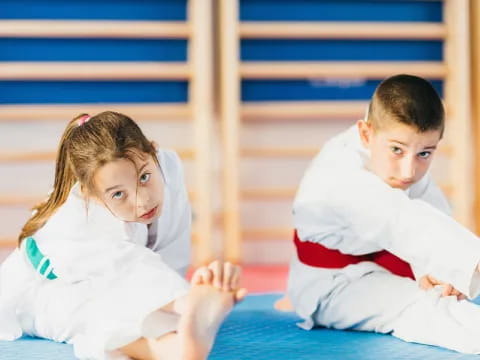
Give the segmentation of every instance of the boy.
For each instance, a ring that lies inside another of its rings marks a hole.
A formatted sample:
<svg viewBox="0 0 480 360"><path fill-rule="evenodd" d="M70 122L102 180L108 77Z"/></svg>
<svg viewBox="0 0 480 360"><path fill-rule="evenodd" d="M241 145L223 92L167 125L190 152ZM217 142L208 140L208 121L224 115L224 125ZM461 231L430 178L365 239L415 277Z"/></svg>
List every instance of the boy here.
<svg viewBox="0 0 480 360"><path fill-rule="evenodd" d="M471 299L480 293L480 275L478 268L480 257L480 242L477 237L451 218L448 204L444 196L429 176L428 170L444 129L444 112L441 100L431 85L423 79L408 75L397 75L383 81L375 91L366 117L351 128L327 142L307 171L302 181L294 203L297 254L291 262L288 293L295 311L306 321L300 326L308 330L315 326L389 333L403 340L440 346L466 353L480 353L480 307L462 298L464 294Z"/></svg>

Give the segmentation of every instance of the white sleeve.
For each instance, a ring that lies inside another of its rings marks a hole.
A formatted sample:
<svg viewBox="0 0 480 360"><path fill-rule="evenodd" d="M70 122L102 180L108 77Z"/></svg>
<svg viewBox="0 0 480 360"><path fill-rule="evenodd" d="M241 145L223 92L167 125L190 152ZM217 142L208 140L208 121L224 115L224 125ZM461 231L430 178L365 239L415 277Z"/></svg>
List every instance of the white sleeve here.
<svg viewBox="0 0 480 360"><path fill-rule="evenodd" d="M126 240L98 237L78 238L65 234L61 240L36 244L40 251L50 263L54 274L63 281L71 282L100 279L112 279L125 272L136 273L141 277L149 273L156 273L160 276L164 275L173 276L174 271L169 268L158 254L145 247ZM180 284L184 280L178 280Z"/></svg>
<svg viewBox="0 0 480 360"><path fill-rule="evenodd" d="M475 271L480 259L480 242L475 235L451 218L422 200L409 198L403 191L391 188L375 175L365 170L359 170L346 176L338 176L315 186L310 183L310 190L313 194L309 200L305 193L296 203L295 212L296 226L302 239L318 242L332 234L332 231L340 233L347 228L355 237L356 241L385 249L411 264L422 264L426 272L443 281L450 283L461 292L472 298L478 295L480 275ZM326 216L328 221L324 223L322 216ZM311 210L315 204L316 211Z"/></svg>
<svg viewBox="0 0 480 360"><path fill-rule="evenodd" d="M189 202L186 194L179 193L176 199L178 205L182 208L173 220L172 228L175 229L172 241L165 243L161 242L158 247L154 250L161 255L165 262L181 275L185 276L187 270L190 265L191 251L191 228L192 216Z"/></svg>
<svg viewBox="0 0 480 360"><path fill-rule="evenodd" d="M452 211L449 203L447 199L444 194L432 179L428 172L421 181L425 183L421 192L418 197L419 199L424 201L449 216L452 216ZM421 277L427 274L427 273L421 263L415 265L411 264L412 270L414 274L416 280L420 280Z"/></svg>
<svg viewBox="0 0 480 360"><path fill-rule="evenodd" d="M164 164L169 168L163 169L166 173L165 175L168 179L171 190L171 217L169 217L168 230L164 239L158 239L154 249L155 252L159 253L167 264L184 277L191 261L191 235L192 213L184 178L184 173L181 160L175 151L165 151L164 149L163 154ZM164 233L159 230L159 234Z"/></svg>

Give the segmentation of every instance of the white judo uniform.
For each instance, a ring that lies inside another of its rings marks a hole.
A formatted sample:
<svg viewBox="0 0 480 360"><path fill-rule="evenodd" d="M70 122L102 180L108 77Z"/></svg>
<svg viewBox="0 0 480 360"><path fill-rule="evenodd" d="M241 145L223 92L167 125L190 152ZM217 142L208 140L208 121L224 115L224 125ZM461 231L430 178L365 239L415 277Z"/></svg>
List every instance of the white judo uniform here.
<svg viewBox="0 0 480 360"><path fill-rule="evenodd" d="M157 153L164 182L164 197L160 216L149 229L144 224L120 221L106 208L92 201L87 203L81 195L77 183L72 189L67 200L48 221L45 225L26 241L7 258L0 268L0 340L15 340L23 334L36 336L73 344L75 355L81 359L129 359L115 350L141 337L157 337L176 329L179 316L157 310L188 292L189 284L183 277L190 260L191 211L185 186L182 165L175 152L162 150ZM36 261L32 262L32 246Z"/></svg>
<svg viewBox="0 0 480 360"><path fill-rule="evenodd" d="M475 270L480 260L480 240L451 217L448 202L428 174L405 191L391 188L368 169L369 152L362 146L356 125L327 142L310 166L301 182L294 204L294 224L300 240L319 243L328 248L338 250L343 254L360 255L387 250L410 264L417 279L427 273L450 284L472 299L480 293L480 276ZM462 352L480 354L480 307L466 300L458 301L455 296L440 297L441 289L421 290L414 280L394 275L379 265L366 261L338 269L317 268L303 264L295 254L291 263L288 284L288 294L298 315L305 320L300 326L308 330L315 326L389 333L406 341L436 345Z"/></svg>

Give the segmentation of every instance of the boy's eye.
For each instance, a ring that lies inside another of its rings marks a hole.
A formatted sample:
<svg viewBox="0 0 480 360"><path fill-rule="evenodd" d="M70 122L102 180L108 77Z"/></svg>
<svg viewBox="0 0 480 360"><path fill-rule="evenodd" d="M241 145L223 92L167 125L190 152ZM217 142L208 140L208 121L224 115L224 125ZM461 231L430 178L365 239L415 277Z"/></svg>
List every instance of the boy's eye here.
<svg viewBox="0 0 480 360"><path fill-rule="evenodd" d="M118 200L123 198L124 196L124 192L122 191L118 191L114 193L113 193L112 197L113 199L117 199Z"/></svg>
<svg viewBox="0 0 480 360"><path fill-rule="evenodd" d="M140 180L141 183L145 183L148 182L151 176L151 174L149 173L143 173L145 174L141 175Z"/></svg>
<svg viewBox="0 0 480 360"><path fill-rule="evenodd" d="M425 151L420 153L417 155L421 158L426 159L431 155L431 152L427 151Z"/></svg>
<svg viewBox="0 0 480 360"><path fill-rule="evenodd" d="M400 154L402 153L402 149L398 148L400 147L392 146L391 149L394 154Z"/></svg>

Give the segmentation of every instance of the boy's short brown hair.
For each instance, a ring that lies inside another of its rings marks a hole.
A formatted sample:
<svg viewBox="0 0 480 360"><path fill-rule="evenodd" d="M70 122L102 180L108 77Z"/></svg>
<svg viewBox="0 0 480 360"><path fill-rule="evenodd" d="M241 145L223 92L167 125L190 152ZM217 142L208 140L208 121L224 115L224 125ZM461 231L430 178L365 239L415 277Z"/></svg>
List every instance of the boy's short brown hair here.
<svg viewBox="0 0 480 360"><path fill-rule="evenodd" d="M380 129L393 120L415 127L420 132L425 132L433 130L440 130L443 135L445 114L441 99L431 84L425 79L411 75L401 74L393 76L382 81L376 89L369 106L368 117L367 121L372 123L375 129Z"/></svg>

